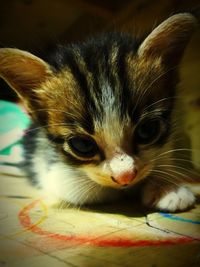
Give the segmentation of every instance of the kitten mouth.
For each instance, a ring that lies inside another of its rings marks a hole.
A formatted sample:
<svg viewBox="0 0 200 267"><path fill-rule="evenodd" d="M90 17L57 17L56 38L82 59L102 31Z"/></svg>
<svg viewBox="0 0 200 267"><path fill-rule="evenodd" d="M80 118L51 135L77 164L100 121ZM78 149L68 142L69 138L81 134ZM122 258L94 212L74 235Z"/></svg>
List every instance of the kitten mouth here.
<svg viewBox="0 0 200 267"><path fill-rule="evenodd" d="M112 175L111 177L112 181L119 184L119 183Z"/></svg>

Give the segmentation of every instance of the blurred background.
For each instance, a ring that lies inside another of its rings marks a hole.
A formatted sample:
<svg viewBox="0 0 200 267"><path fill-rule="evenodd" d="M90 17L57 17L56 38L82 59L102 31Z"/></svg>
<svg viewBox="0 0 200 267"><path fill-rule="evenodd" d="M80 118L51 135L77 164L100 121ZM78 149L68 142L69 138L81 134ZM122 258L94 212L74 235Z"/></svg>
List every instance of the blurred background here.
<svg viewBox="0 0 200 267"><path fill-rule="evenodd" d="M200 21L200 1L198 0L99 0L1 0L0 3L0 47L14 47L27 50L35 54L43 57L48 50L57 42L66 43L80 41L85 39L89 36L105 31L118 30L129 32L140 37L160 22L172 14L179 12L190 11L195 11ZM181 67L181 83L180 88L184 97L184 102L187 130L192 133L193 147L200 149L200 77L199 73L200 67L200 31L198 29L186 51ZM0 99L15 101L17 98L11 89L0 79ZM195 159L200 165L200 154L197 150Z"/></svg>
<svg viewBox="0 0 200 267"><path fill-rule="evenodd" d="M83 40L89 36L104 31L109 31L113 29L127 31L139 36L150 30L161 21L173 13L198 9L200 5L199 0L131 0L39 0L0 0L0 47L15 47L26 50L41 56L56 43L61 42L63 43L79 41ZM190 51L190 56L186 58L191 61L197 60L197 55L200 42L200 34L197 34ZM1 98L7 99L16 98L12 91L7 89L4 83L0 87Z"/></svg>

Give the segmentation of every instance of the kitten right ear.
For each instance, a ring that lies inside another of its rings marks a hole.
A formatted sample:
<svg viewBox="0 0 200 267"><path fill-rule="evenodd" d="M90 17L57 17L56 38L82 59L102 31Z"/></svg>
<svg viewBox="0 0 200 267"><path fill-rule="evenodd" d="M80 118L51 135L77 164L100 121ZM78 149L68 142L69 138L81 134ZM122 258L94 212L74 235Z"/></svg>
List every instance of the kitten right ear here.
<svg viewBox="0 0 200 267"><path fill-rule="evenodd" d="M175 65L179 64L185 48L191 37L198 24L197 20L192 14L186 13L181 13L172 16L167 19L158 26L150 33L139 47L138 52L139 57L146 58L152 57L155 58L160 58L164 64L175 66Z"/></svg>
<svg viewBox="0 0 200 267"><path fill-rule="evenodd" d="M35 89L38 89L45 80L52 75L52 71L50 66L45 62L41 59L35 56L28 52L17 49L7 48L0 48L0 76L14 89L21 98L27 102L29 98L33 98Z"/></svg>

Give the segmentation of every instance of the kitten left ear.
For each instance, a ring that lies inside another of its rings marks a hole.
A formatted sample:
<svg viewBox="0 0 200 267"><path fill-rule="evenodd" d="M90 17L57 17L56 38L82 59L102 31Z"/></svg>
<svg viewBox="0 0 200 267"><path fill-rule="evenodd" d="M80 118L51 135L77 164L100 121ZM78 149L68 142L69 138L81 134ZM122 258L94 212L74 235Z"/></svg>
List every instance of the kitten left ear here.
<svg viewBox="0 0 200 267"><path fill-rule="evenodd" d="M156 57L161 58L162 62L172 66L177 65L180 61L183 54L185 48L198 24L196 18L192 15L188 13L181 13L172 16L163 22L151 32L143 42L139 48L138 53L139 57Z"/></svg>
<svg viewBox="0 0 200 267"><path fill-rule="evenodd" d="M38 89L41 85L52 73L51 67L45 62L41 59L35 56L28 52L17 49L7 48L0 48L0 76L15 90L20 97L26 100L33 97L34 93L34 89Z"/></svg>

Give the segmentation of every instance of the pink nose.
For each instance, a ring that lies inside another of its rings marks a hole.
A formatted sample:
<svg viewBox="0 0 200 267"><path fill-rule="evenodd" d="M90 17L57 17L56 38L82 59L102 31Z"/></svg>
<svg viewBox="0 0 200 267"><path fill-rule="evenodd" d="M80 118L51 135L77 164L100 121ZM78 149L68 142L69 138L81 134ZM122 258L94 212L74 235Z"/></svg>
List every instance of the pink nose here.
<svg viewBox="0 0 200 267"><path fill-rule="evenodd" d="M116 177L111 176L112 180L117 183L124 186L129 185L135 178L137 174L137 173L136 169L134 172L125 172L119 175L120 176L114 176Z"/></svg>

